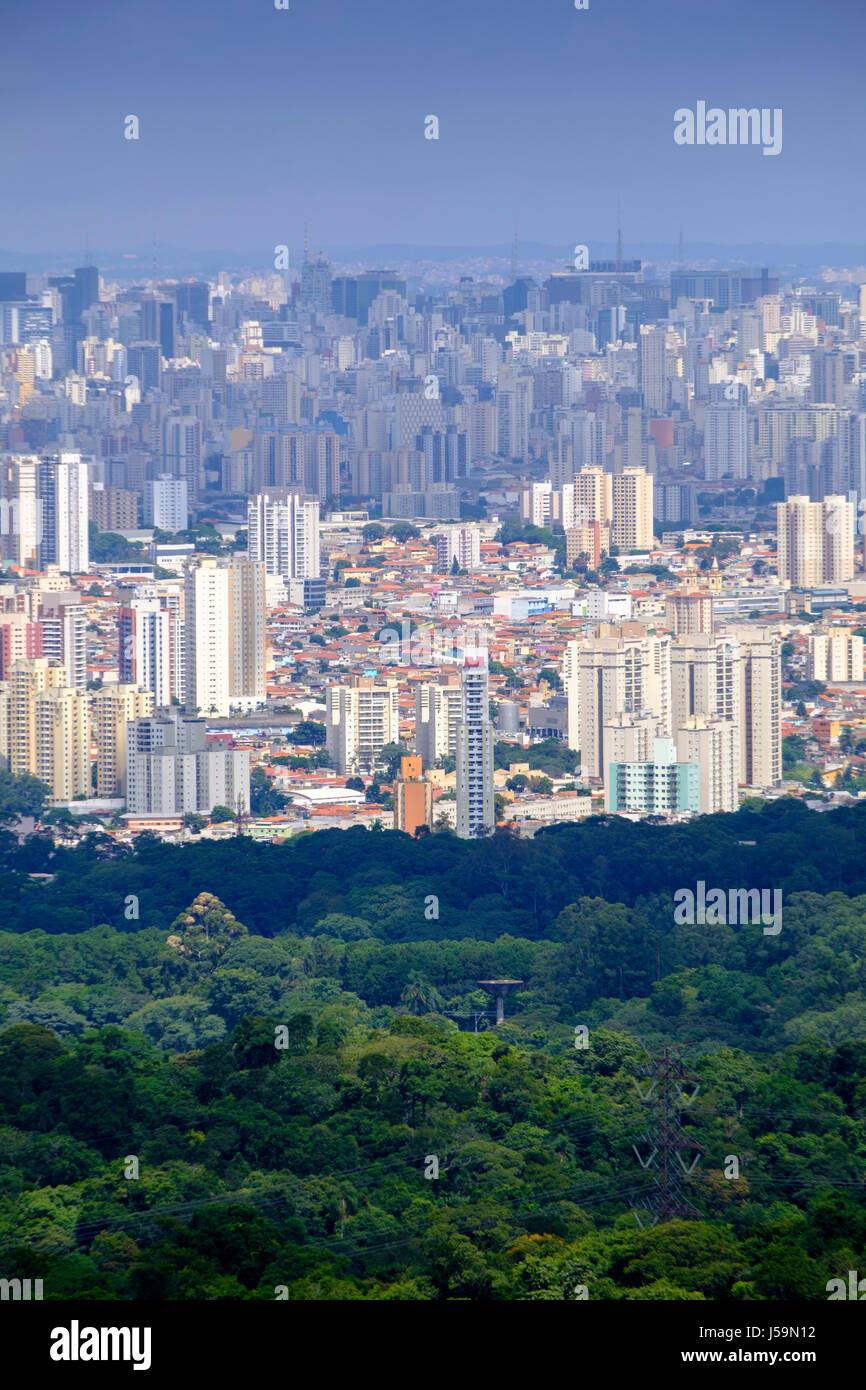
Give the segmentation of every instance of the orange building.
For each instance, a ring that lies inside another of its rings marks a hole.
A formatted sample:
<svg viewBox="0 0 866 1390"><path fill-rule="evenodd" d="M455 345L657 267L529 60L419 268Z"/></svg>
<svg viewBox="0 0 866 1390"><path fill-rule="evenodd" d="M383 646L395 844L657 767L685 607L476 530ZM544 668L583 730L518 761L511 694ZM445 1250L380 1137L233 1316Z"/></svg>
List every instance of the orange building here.
<svg viewBox="0 0 866 1390"><path fill-rule="evenodd" d="M413 836L420 826L432 827L432 785L422 777L422 760L420 756L401 757L400 778L393 783L394 828Z"/></svg>

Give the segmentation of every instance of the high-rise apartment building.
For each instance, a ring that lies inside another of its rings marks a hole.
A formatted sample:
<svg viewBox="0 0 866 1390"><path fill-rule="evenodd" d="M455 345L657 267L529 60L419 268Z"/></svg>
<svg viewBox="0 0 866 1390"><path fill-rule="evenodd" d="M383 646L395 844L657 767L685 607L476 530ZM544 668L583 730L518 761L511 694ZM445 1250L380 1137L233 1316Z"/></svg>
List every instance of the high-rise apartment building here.
<svg viewBox="0 0 866 1390"><path fill-rule="evenodd" d="M184 592L184 653L186 704L188 709L219 716L228 716L230 708L229 569L211 556L186 567Z"/></svg>
<svg viewBox="0 0 866 1390"><path fill-rule="evenodd" d="M263 562L236 555L229 564L228 613L228 628L230 644L229 703L234 708L256 708L266 704L266 615L265 566Z"/></svg>
<svg viewBox="0 0 866 1390"><path fill-rule="evenodd" d="M188 483L186 478L163 474L158 478L146 481L144 495L144 524L173 534L187 529L189 520L188 503Z"/></svg>
<svg viewBox="0 0 866 1390"><path fill-rule="evenodd" d="M8 674L9 718L9 769L13 774L36 773L37 753L36 710L35 703L37 695L47 689L66 687L66 671L62 664L52 659L41 657L20 660L12 663Z"/></svg>
<svg viewBox="0 0 866 1390"><path fill-rule="evenodd" d="M89 492L89 517L100 531L116 533L135 529L138 525L139 498L135 491L111 486L91 485Z"/></svg>
<svg viewBox="0 0 866 1390"><path fill-rule="evenodd" d="M127 727L127 809L136 815L179 816L189 812L211 813L216 805L225 806L234 811L248 812L250 804L250 750L210 746L206 742L206 720L189 716L174 706L167 710L158 710L150 717L132 719Z"/></svg>
<svg viewBox="0 0 866 1390"><path fill-rule="evenodd" d="M846 498L836 495L827 497L821 502L812 502L804 495L796 495L777 505L777 541L779 578L790 583L793 588L811 588L823 585L843 583L854 576L854 507Z"/></svg>
<svg viewBox="0 0 866 1390"><path fill-rule="evenodd" d="M149 717L154 711L154 698L151 691L125 684L108 684L97 691L93 700L93 722L97 745L97 795L101 797L125 799L127 779L127 750L128 722Z"/></svg>
<svg viewBox="0 0 866 1390"><path fill-rule="evenodd" d="M697 634L712 634L714 629L714 595L707 590L697 591L669 593L665 595L665 620L675 636L689 636Z"/></svg>
<svg viewBox="0 0 866 1390"><path fill-rule="evenodd" d="M676 731L677 754L681 762L697 765L699 782L699 805L702 814L737 811L738 802L739 729L732 719L700 714L689 716Z"/></svg>
<svg viewBox="0 0 866 1390"><path fill-rule="evenodd" d="M727 629L732 639L740 643L740 782L761 789L776 786L782 777L781 719L781 639L770 629L753 625L740 627L732 626Z"/></svg>
<svg viewBox="0 0 866 1390"><path fill-rule="evenodd" d="M39 547L39 567L44 569L48 564L56 564L61 571L72 574L85 572L89 569L88 498L88 471L86 462L79 453L61 452L59 457L41 458L37 472L38 497L41 503L41 522L42 538Z"/></svg>
<svg viewBox="0 0 866 1390"><path fill-rule="evenodd" d="M741 721L742 672L740 643L728 634L696 633L677 637L671 647L671 720L674 737L695 717L729 720L735 727L739 741ZM736 747L735 778L740 779L739 742Z"/></svg>
<svg viewBox="0 0 866 1390"><path fill-rule="evenodd" d="M13 662L23 659L43 656L42 643L42 624L31 620L26 612L0 612L0 680L7 681L9 672Z"/></svg>
<svg viewBox="0 0 866 1390"><path fill-rule="evenodd" d="M142 688L152 693L156 706L168 706L176 692L172 679L173 662L172 613L160 598L133 597L118 610L118 657L119 681L124 688Z"/></svg>
<svg viewBox="0 0 866 1390"><path fill-rule="evenodd" d="M611 541L622 551L643 551L653 548L653 478L645 469L628 467L612 479L612 514Z"/></svg>
<svg viewBox="0 0 866 1390"><path fill-rule="evenodd" d="M263 563L267 574L280 576L286 580L301 578L318 579L320 570L319 519L320 502L317 497L304 496L290 490L275 488L249 499L247 506L248 522L248 551L250 558Z"/></svg>
<svg viewBox="0 0 866 1390"><path fill-rule="evenodd" d="M349 685L329 687L327 691L326 746L335 766L344 774L371 773L384 745L399 742L398 684L395 679L388 679L380 683L369 677L355 677Z"/></svg>
<svg viewBox="0 0 866 1390"><path fill-rule="evenodd" d="M35 743L35 763L32 770L38 778L50 787L52 800L66 802L91 795L90 750L88 700L85 692L65 686L47 686L34 694L32 715Z"/></svg>
<svg viewBox="0 0 866 1390"><path fill-rule="evenodd" d="M437 558L437 572L446 573L451 571L456 560L457 568L468 573L479 568L481 560L480 546L481 542L480 532L477 526L450 527L436 536Z"/></svg>
<svg viewBox="0 0 866 1390"><path fill-rule="evenodd" d="M560 518L564 529L597 522L604 526L611 524L613 517L613 476L600 468L591 466L580 469L569 482L563 484L561 490Z"/></svg>
<svg viewBox="0 0 866 1390"><path fill-rule="evenodd" d="M638 624L628 623L614 630L616 634L568 644L565 666L565 682L568 701L568 745L580 753L585 777L603 778L610 759L606 745L606 733L614 716L620 713L641 716L649 713L654 717L656 735L669 736L671 729L671 640L668 636L647 631Z"/></svg>
<svg viewBox="0 0 866 1390"><path fill-rule="evenodd" d="M43 592L40 603L40 621L42 629L42 655L56 660L63 665L66 671L68 685L75 689L84 690L87 684L87 651L86 646L87 608L77 591Z"/></svg>
<svg viewBox="0 0 866 1390"><path fill-rule="evenodd" d="M37 569L44 532L43 518L44 508L38 485L40 461L36 454L0 454L0 553L6 563L26 569Z"/></svg>
<svg viewBox="0 0 866 1390"><path fill-rule="evenodd" d="M836 627L824 632L813 632L808 637L807 679L833 684L838 683L861 683L864 679L864 639L847 627Z"/></svg>
<svg viewBox="0 0 866 1390"><path fill-rule="evenodd" d="M420 682L415 688L415 747L426 768L433 767L440 758L456 756L457 734L457 724L462 716L463 694L459 679L451 678L446 682Z"/></svg>
<svg viewBox="0 0 866 1390"><path fill-rule="evenodd" d="M746 408L734 402L725 401L706 406L704 429L704 476L710 482L728 476L736 480L749 478L748 437L748 421Z"/></svg>
<svg viewBox="0 0 866 1390"><path fill-rule="evenodd" d="M456 833L462 838L471 838L493 832L495 828L495 809L493 779L493 727L489 717L487 653L471 649L465 654L461 680L463 701L462 716L457 725L456 762Z"/></svg>

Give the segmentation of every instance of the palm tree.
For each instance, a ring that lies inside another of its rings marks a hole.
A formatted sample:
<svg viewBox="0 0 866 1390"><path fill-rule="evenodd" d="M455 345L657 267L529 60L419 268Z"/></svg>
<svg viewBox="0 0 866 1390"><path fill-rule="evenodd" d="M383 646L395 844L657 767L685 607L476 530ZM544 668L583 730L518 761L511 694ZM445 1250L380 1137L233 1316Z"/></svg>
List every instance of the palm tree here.
<svg viewBox="0 0 866 1390"><path fill-rule="evenodd" d="M408 976L407 983L400 997L400 1002L414 1015L437 1011L441 1006L443 1001L441 996L424 974L413 970Z"/></svg>

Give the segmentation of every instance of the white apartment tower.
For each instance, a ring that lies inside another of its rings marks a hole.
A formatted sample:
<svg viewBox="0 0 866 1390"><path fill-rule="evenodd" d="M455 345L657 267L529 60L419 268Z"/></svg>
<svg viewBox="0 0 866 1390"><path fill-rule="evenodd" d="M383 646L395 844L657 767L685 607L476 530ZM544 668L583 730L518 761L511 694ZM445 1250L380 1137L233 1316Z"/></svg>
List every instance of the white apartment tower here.
<svg viewBox="0 0 866 1390"><path fill-rule="evenodd" d="M248 500L248 551L250 558L263 563L267 574L281 576L284 580L320 577L319 524L319 499L300 495L287 489L271 489Z"/></svg>
<svg viewBox="0 0 866 1390"><path fill-rule="evenodd" d="M119 680L123 686L146 689L151 692L156 706L168 706L176 690L172 680L172 613L160 598L135 597L118 610L118 658Z"/></svg>
<svg viewBox="0 0 866 1390"><path fill-rule="evenodd" d="M445 684L430 682L420 682L415 689L415 750L422 758L425 768L431 768L441 757L456 757L457 735L457 725L462 716L463 702L462 686L457 679Z"/></svg>
<svg viewBox="0 0 866 1390"><path fill-rule="evenodd" d="M326 746L336 767L343 774L370 773L385 744L399 742L398 684L392 678L379 683L368 677L355 677L348 686L332 686L327 689Z"/></svg>
<svg viewBox="0 0 866 1390"><path fill-rule="evenodd" d="M652 715L655 736L671 736L671 642L668 636L645 631L636 624L619 629L619 634L591 639L585 643L569 642L564 665L566 693L568 700L568 745L580 753L584 776L604 779L612 759L607 746L607 733L616 715L623 714L638 717Z"/></svg>
<svg viewBox="0 0 866 1390"><path fill-rule="evenodd" d="M476 526L451 527L436 535L437 559L437 572L449 573L456 559L458 569L470 572L479 568L481 559L480 548L480 529Z"/></svg>
<svg viewBox="0 0 866 1390"><path fill-rule="evenodd" d="M463 715L457 725L456 764L456 832L462 838L471 838L492 832L495 827L495 811L493 777L493 727L489 718L487 654L475 649L465 653L462 679Z"/></svg>
<svg viewBox="0 0 866 1390"><path fill-rule="evenodd" d="M185 578L184 630L185 686L187 708L226 717L230 712L229 570L211 556L187 567Z"/></svg>
<svg viewBox="0 0 866 1390"><path fill-rule="evenodd" d="M55 563L61 571L74 574L85 572L89 569L89 549L88 470L79 453L61 452L60 456L42 459L38 468L38 495L40 503L42 536L39 548L39 569Z"/></svg>
<svg viewBox="0 0 866 1390"><path fill-rule="evenodd" d="M706 406L704 428L704 446L705 478L710 482L729 475L734 479L746 479L749 475L748 444L748 421L746 408L733 402L720 402Z"/></svg>

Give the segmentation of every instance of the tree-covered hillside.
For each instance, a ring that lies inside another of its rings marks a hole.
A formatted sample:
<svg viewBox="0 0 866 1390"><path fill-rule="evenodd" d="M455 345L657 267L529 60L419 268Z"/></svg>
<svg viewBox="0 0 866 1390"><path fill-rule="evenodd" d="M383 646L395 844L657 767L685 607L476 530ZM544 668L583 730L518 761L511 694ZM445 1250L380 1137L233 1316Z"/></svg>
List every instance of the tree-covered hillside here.
<svg viewBox="0 0 866 1390"><path fill-rule="evenodd" d="M238 840L179 848L146 841L132 854L96 838L77 851L3 838L0 1016L0 1242L6 1266L44 1279L46 1298L564 1299L580 1288L596 1299L825 1299L827 1280L866 1265L866 811L817 815L788 802L669 828L600 820L520 841L503 832L485 843L360 831L315 833L275 848ZM694 1219L647 1224L655 1177L636 1157L657 1117L657 1098L640 1099L654 1055L672 1045L699 1082L694 1102L677 1113L699 1162L682 1187ZM783 927L675 924L672 893L701 879L710 887L782 889ZM479 980L518 979L499 1028Z"/></svg>

